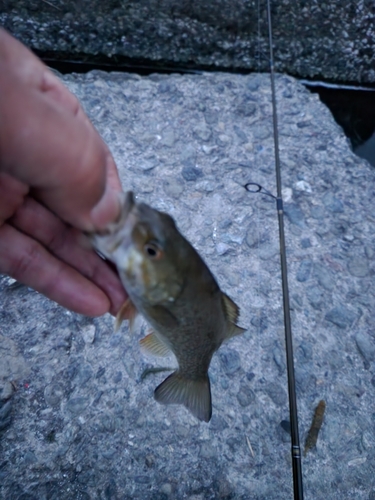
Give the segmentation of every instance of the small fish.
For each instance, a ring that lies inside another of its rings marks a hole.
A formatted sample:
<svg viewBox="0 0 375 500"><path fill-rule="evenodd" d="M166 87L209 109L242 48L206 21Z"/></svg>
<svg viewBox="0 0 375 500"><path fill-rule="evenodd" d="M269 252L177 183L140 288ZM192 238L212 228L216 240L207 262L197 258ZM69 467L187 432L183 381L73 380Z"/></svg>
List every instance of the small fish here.
<svg viewBox="0 0 375 500"><path fill-rule="evenodd" d="M306 456L307 452L315 446L317 442L319 432L322 425L326 406L325 400L321 400L316 407L312 423L305 441L304 456Z"/></svg>
<svg viewBox="0 0 375 500"><path fill-rule="evenodd" d="M136 203L132 191L125 194L120 220L108 226L107 231L91 235L91 240L97 251L116 264L120 278L129 296L117 318L117 325L125 318L133 321L136 314L141 313L152 328L151 332L140 341L142 349L159 356L165 356L173 352L178 362L178 369L168 377L155 389L154 398L162 404L182 404L200 420L208 422L212 414L211 392L208 371L212 356L224 341L246 331L237 325L240 310L235 303L221 291L213 275L197 252L178 230L172 217L143 203Z"/></svg>

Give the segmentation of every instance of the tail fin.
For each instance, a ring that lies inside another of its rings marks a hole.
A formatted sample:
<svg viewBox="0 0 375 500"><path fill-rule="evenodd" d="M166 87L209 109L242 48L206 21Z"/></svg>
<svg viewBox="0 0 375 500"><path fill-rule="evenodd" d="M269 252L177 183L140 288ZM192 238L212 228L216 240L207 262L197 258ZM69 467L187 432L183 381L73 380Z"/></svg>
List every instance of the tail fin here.
<svg viewBox="0 0 375 500"><path fill-rule="evenodd" d="M195 416L199 419L207 422L211 419L212 409L210 383L208 375L203 378L192 380L181 376L178 372L174 372L161 383L155 390L154 395L155 399L160 403L167 404L182 404Z"/></svg>

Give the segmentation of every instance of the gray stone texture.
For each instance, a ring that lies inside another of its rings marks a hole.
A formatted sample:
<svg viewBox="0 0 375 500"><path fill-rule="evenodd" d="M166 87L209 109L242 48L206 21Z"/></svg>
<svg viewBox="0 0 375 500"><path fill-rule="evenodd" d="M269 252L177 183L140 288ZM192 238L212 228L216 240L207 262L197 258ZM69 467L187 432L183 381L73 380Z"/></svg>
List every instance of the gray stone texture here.
<svg viewBox="0 0 375 500"><path fill-rule="evenodd" d="M161 406L153 400L153 390L166 376L165 372L141 376L147 367L175 366L173 359L162 360L144 355L137 344L145 329L141 323L131 336L125 323L118 333L113 333L113 317L90 319L64 310L28 288L11 286L12 279L0 277L0 498L73 499L251 499L288 500L293 497L290 446L286 423L289 419L276 207L272 197L245 192L244 183L256 181L275 194L274 154L270 81L268 74L246 76L223 74L148 76L96 72L85 75L72 75L61 78L79 99L113 153L118 166L124 189L133 189L138 198L173 215L179 227L205 259L224 290L241 308L240 324L248 331L224 344L210 365L214 416L209 424L197 422L182 406ZM374 271L375 218L374 169L351 152L348 141L324 105L291 77L276 75L283 188L287 216L285 220L300 432L302 447L318 400L325 399L327 410L317 444L303 460L305 499L367 500L372 497L375 460L374 402L375 398ZM187 178L185 168L202 173Z"/></svg>
<svg viewBox="0 0 375 500"><path fill-rule="evenodd" d="M169 0L43 0L2 0L0 10L0 23L29 46L53 57L75 57L91 59L102 56L108 57L115 63L136 61L141 64L188 67L206 67L268 71L268 46L266 0L215 0L193 1ZM276 70L305 78L316 77L338 81L375 82L375 48L374 8L372 0L354 0L323 2L319 0L290 1L271 1L273 24ZM240 108L248 117L257 110L252 102ZM302 128L309 124L301 116L297 121L297 126ZM268 134L267 128L258 128L258 134ZM197 132L207 137L206 131ZM172 141L170 135L165 141Z"/></svg>

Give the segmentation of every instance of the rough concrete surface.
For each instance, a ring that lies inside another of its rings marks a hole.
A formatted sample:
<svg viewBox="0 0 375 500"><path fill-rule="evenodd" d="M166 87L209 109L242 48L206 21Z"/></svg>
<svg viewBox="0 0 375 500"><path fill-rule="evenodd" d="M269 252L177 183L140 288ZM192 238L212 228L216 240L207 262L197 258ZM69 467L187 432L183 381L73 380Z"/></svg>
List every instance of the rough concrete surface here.
<svg viewBox="0 0 375 500"><path fill-rule="evenodd" d="M221 74L151 76L93 73L63 77L65 84L76 94L113 152L119 168L124 189L133 189L139 198L173 215L180 229L203 255L222 287L241 307L240 325L249 331L222 346L210 366L214 412L210 424L200 423L182 407L160 405L153 400L153 389L167 376L163 372L141 377L146 367L174 366L174 360L163 361L141 354L138 343L145 329L141 323L133 336L124 325L119 333L113 333L113 318L90 319L69 312L27 288L12 287L7 277L0 279L0 371L0 499L22 499L190 499L286 500L292 498L292 480L287 389L276 208L272 197L246 192L242 184L253 180L275 194L274 157L270 81L267 73L248 76ZM348 141L324 105L291 77L278 75L276 81L288 258L300 431L302 448L317 403L324 398L327 408L317 445L303 459L305 499L369 500L374 498L375 437L374 230L374 170L350 151Z"/></svg>
<svg viewBox="0 0 375 500"><path fill-rule="evenodd" d="M266 0L207 0L203 1L159 0L90 0L2 0L0 11L0 23L30 47L56 58L71 58L75 55L89 60L96 56L109 56L115 64L127 57L134 64L145 61L149 64L188 66L204 66L264 71L268 70L268 42ZM374 55L375 32L374 23L374 4L372 0L354 0L323 2L319 0L298 1L271 1L274 38L276 70L305 78L317 77L336 81L375 82Z"/></svg>

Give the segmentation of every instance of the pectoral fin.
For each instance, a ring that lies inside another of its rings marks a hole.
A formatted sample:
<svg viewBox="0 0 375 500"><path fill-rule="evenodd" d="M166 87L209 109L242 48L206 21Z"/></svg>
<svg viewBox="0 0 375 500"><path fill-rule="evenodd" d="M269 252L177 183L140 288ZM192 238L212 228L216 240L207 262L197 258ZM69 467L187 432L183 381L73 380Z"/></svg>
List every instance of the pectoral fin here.
<svg viewBox="0 0 375 500"><path fill-rule="evenodd" d="M178 319L172 314L172 312L165 307L160 305L157 305L152 307L152 315L158 322L159 323L164 325L169 328L174 328L178 327L179 323Z"/></svg>
<svg viewBox="0 0 375 500"><path fill-rule="evenodd" d="M171 352L168 346L159 339L155 333L151 333L147 335L147 336L140 340L140 345L145 351L150 353L156 356L164 357L169 356Z"/></svg>
<svg viewBox="0 0 375 500"><path fill-rule="evenodd" d="M182 404L195 416L200 420L208 422L211 418L212 410L210 383L208 376L195 380L188 379L181 376L178 372L174 372L157 387L154 393L155 400L163 404Z"/></svg>
<svg viewBox="0 0 375 500"><path fill-rule="evenodd" d="M116 316L115 327L115 332L117 332L122 324L123 320L129 320L129 328L131 332L133 332L134 322L138 312L134 305L129 298L128 298L121 307Z"/></svg>

